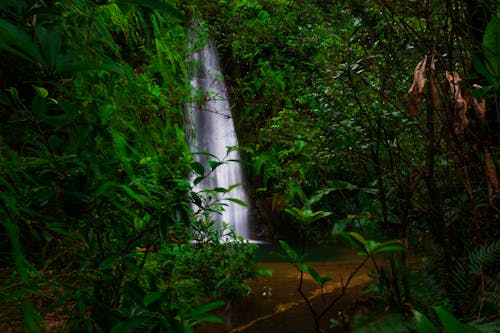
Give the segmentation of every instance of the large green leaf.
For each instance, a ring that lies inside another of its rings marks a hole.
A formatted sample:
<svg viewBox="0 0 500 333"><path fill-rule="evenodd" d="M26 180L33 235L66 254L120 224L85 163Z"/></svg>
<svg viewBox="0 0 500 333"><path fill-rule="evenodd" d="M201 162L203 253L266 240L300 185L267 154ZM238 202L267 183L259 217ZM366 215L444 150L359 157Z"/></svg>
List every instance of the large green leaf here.
<svg viewBox="0 0 500 333"><path fill-rule="evenodd" d="M476 330L466 325L461 323L457 318L443 307L437 306L435 310L443 325L446 331L447 332L452 333L450 332L457 333L472 333L476 332Z"/></svg>
<svg viewBox="0 0 500 333"><path fill-rule="evenodd" d="M487 26L483 38L483 51L485 58L486 66L488 70L497 80L500 79L500 19L498 16L494 16L490 21Z"/></svg>
<svg viewBox="0 0 500 333"><path fill-rule="evenodd" d="M61 56L61 36L59 32L53 29L47 29L43 27L37 27L37 35L40 45L41 50L45 60L46 66L52 69L54 69L57 65Z"/></svg>
<svg viewBox="0 0 500 333"><path fill-rule="evenodd" d="M419 312L415 310L413 311L416 320L418 332L421 333L438 333L438 329L434 326L426 316Z"/></svg>
<svg viewBox="0 0 500 333"><path fill-rule="evenodd" d="M204 166L199 162L195 161L191 163L191 169L197 174L201 176L204 176L205 172Z"/></svg>
<svg viewBox="0 0 500 333"><path fill-rule="evenodd" d="M31 36L18 28L9 22L3 19L0 19L0 48L8 52L20 57L33 63L38 63L45 66L45 60L36 44L31 41Z"/></svg>

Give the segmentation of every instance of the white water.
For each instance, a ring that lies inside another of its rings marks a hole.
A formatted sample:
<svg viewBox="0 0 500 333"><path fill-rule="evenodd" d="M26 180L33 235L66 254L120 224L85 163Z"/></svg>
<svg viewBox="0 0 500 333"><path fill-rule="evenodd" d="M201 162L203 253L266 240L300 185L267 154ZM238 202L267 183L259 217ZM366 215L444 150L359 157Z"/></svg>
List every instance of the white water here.
<svg viewBox="0 0 500 333"><path fill-rule="evenodd" d="M217 167L209 176L196 186L197 192L204 189L227 188L236 184L241 184L223 196L218 198L226 205L222 214L215 214L211 217L220 224L225 221L242 237L249 239L249 215L248 208L223 198L234 198L249 203L243 184L242 168L239 162L240 156L238 150L233 150L228 154L228 147L238 146L238 142L229 103L227 91L221 71L216 48L211 43L191 55L195 69L190 81L193 91L192 102L188 105L186 114L188 134L191 153L205 152L213 155L217 158L201 154L194 154L195 159L204 165L206 174L212 169L207 165L207 160L225 161L225 163Z"/></svg>

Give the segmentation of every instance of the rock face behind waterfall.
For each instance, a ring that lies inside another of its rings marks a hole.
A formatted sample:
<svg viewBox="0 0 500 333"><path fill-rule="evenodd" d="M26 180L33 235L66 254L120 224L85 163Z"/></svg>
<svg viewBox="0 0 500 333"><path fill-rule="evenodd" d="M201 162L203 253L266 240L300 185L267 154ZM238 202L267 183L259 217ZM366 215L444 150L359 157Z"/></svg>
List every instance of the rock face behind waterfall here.
<svg viewBox="0 0 500 333"><path fill-rule="evenodd" d="M209 44L191 55L194 68L190 81L193 90L192 101L188 106L186 112L187 125L191 151L195 153L199 152L214 155L217 159L206 154L195 154L195 159L204 165L205 170L212 170L206 161L211 160L225 160L224 164L217 166L213 172L197 186L198 190L220 188L228 188L233 185L240 184L224 196L248 202L247 196L243 184L243 177L240 163L233 160L240 160L239 151L230 148L228 155L228 147L236 147L238 143L225 84L220 68L217 51L214 45ZM241 236L248 240L249 236L248 218L249 213L247 208L234 202L225 200L224 212L214 215L213 219L220 223L227 222Z"/></svg>

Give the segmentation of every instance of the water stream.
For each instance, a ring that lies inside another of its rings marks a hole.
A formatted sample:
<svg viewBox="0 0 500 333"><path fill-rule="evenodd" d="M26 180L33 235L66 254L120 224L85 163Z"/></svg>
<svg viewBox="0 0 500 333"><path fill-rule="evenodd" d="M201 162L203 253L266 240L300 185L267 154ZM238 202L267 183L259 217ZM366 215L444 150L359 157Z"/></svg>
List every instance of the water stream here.
<svg viewBox="0 0 500 333"><path fill-rule="evenodd" d="M227 188L237 184L242 184L234 188L224 197L220 194L218 199L226 205L222 214L214 214L212 218L220 224L227 222L238 234L246 239L250 239L248 208L234 202L223 199L232 198L245 202L249 202L243 183L243 177L238 150L231 148L239 146L228 97L227 90L221 70L216 47L212 44L208 44L191 54L191 59L194 69L190 81L193 91L193 97L186 110L187 129L190 148L198 162L203 164L208 175L203 181L197 184L196 190L200 192L204 189ZM215 164L217 166L213 171L209 172ZM225 162L218 166L220 160Z"/></svg>

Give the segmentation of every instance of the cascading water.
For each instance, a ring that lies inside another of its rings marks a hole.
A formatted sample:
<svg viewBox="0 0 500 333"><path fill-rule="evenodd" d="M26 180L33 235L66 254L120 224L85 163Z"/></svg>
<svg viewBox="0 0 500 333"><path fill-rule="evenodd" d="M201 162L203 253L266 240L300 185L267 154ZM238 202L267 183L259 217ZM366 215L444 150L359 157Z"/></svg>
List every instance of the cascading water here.
<svg viewBox="0 0 500 333"><path fill-rule="evenodd" d="M193 97L186 109L186 114L189 144L192 152L201 154L195 154L195 159L203 165L206 170L211 170L211 166L206 163L210 160L226 162L216 167L202 182L196 185L198 190L221 188L227 188L237 184L242 184L232 189L225 196L248 203L248 199L243 183L242 169L239 162L240 158L238 150L227 147L238 147L238 143L225 84L220 67L217 51L213 44L208 44L190 56L195 68L192 74L190 82L193 90ZM224 210L221 214L214 214L213 219L219 223L226 222L234 229L237 234L249 240L249 209L235 202L226 200Z"/></svg>

